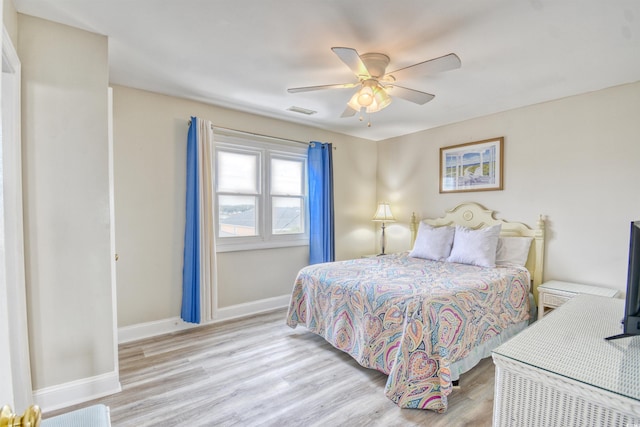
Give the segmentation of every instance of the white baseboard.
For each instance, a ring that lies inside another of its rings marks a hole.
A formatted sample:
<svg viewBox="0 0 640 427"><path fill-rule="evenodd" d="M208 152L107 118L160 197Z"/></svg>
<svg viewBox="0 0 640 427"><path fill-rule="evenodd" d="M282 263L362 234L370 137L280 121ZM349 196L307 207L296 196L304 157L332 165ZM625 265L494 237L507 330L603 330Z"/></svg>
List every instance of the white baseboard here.
<svg viewBox="0 0 640 427"><path fill-rule="evenodd" d="M214 312L214 323L248 316L287 307L290 301L291 296L289 294L270 298L247 303L245 303L227 307L217 308Z"/></svg>
<svg viewBox="0 0 640 427"><path fill-rule="evenodd" d="M155 321L142 323L118 328L118 343L121 344L129 342L187 329L199 326L199 325L183 321L180 317L176 317Z"/></svg>
<svg viewBox="0 0 640 427"><path fill-rule="evenodd" d="M209 324L248 316L286 307L289 303L290 299L290 295L286 294L278 297L274 297L257 301L219 308L214 311L214 319L210 322L199 324L188 323L177 317L155 321L142 323L118 328L118 341L120 344L165 334Z"/></svg>
<svg viewBox="0 0 640 427"><path fill-rule="evenodd" d="M41 407L43 412L46 412L63 408L95 399L112 394L120 392L121 388L117 371L92 377L83 379L41 389L35 390L33 394L34 403Z"/></svg>

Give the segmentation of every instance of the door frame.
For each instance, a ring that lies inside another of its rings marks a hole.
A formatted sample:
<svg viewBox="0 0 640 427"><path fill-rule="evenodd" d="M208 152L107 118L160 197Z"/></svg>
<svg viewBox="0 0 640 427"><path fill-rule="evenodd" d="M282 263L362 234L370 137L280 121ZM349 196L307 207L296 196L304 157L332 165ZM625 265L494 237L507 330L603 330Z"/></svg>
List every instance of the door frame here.
<svg viewBox="0 0 640 427"><path fill-rule="evenodd" d="M4 248L4 261L5 273L2 278L5 282L7 308L5 312L7 324L9 328L9 348L8 355L11 368L11 379L14 409L20 411L33 403L33 394L31 378L25 271L22 170L21 115L21 63L7 30L3 24L2 43L2 70L1 93L2 110L1 117L2 180L3 188L2 209L4 224L2 237Z"/></svg>

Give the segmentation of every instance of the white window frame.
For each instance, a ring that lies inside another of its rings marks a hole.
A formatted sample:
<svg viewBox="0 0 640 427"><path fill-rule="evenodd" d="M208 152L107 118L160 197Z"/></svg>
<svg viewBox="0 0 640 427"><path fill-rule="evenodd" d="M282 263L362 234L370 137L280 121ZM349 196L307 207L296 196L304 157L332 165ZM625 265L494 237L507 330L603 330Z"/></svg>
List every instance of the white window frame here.
<svg viewBox="0 0 640 427"><path fill-rule="evenodd" d="M309 246L309 228L307 170L307 149L304 145L283 141L279 143L269 142L257 136L251 138L219 134L214 134L214 169L217 169L218 152L223 151L244 154L257 154L259 160L257 204L256 208L257 222L257 236L241 236L219 237L219 215L218 196L231 194L226 192L218 192L217 183L217 170L214 170L214 195L215 203L214 216L217 252L226 252L298 246ZM271 168L271 162L273 158L278 159L301 161L303 168L303 189L304 233L278 234L272 234L272 197L281 197L277 195L272 196L270 190Z"/></svg>

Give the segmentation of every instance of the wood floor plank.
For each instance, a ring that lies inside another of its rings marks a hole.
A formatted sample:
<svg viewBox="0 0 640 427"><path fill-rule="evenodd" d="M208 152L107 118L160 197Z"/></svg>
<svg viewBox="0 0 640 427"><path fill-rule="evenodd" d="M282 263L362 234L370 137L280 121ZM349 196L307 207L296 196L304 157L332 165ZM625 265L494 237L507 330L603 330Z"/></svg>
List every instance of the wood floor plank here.
<svg viewBox="0 0 640 427"><path fill-rule="evenodd" d="M110 407L113 427L178 426L272 426L277 427L300 426L448 426L491 426L493 400L494 368L490 358L484 360L475 368L461 377L460 384L449 397L449 410L444 414L421 410L401 409L383 395L387 375L360 366L357 362L303 327L292 329L285 325L285 311L280 310L248 318L186 330L166 335L124 344L119 347L121 392L116 394L62 410L44 414L45 418L101 402Z"/></svg>

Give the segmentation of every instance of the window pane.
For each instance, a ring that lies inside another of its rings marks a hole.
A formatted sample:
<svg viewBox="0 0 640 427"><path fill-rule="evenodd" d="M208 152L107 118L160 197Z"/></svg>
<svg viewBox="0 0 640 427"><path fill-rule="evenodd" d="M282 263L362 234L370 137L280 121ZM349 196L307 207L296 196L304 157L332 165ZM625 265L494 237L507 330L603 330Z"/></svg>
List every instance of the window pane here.
<svg viewBox="0 0 640 427"><path fill-rule="evenodd" d="M272 234L282 234L303 233L303 198L277 197L272 197Z"/></svg>
<svg viewBox="0 0 640 427"><path fill-rule="evenodd" d="M271 159L271 194L286 195L303 195L303 161L278 159Z"/></svg>
<svg viewBox="0 0 640 427"><path fill-rule="evenodd" d="M258 193L257 185L258 167L258 155L254 154L245 154L223 151L218 151L217 165L218 191L223 192Z"/></svg>
<svg viewBox="0 0 640 427"><path fill-rule="evenodd" d="M218 197L219 213L219 237L248 236L256 236L258 231L256 221L256 212L257 198L250 196L226 196L222 195Z"/></svg>

